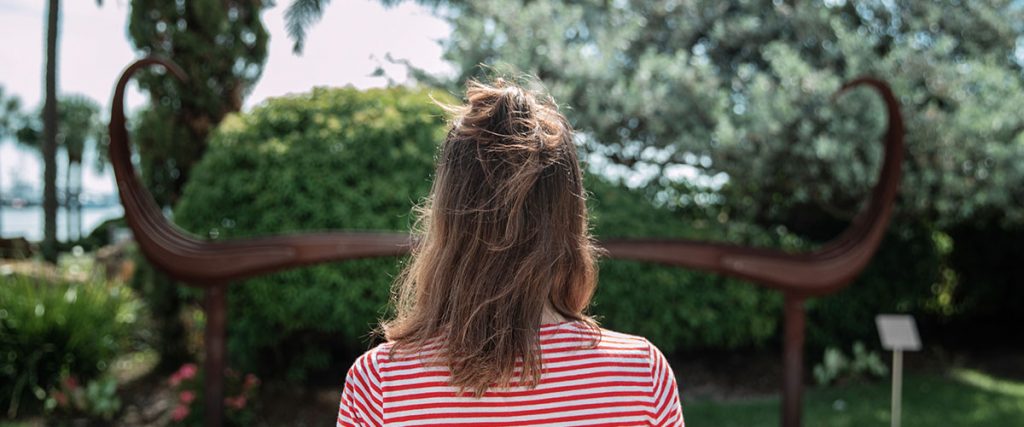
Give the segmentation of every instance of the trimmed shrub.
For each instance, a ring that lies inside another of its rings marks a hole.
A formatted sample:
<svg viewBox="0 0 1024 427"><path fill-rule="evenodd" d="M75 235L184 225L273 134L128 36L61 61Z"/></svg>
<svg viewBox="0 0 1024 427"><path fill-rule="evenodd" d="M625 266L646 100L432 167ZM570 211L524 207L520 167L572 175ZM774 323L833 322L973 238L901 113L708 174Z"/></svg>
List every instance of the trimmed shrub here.
<svg viewBox="0 0 1024 427"><path fill-rule="evenodd" d="M0 409L16 413L19 407L39 409L47 390L57 386L61 377L73 375L83 382L96 377L107 369L132 336L132 329L138 316L139 304L127 287L112 284L51 282L41 279L13 275L0 278Z"/></svg>
<svg viewBox="0 0 1024 427"><path fill-rule="evenodd" d="M810 299L807 304L807 334L808 348L816 353L827 347L848 348L854 341L864 341L871 349L880 347L874 317L881 313L912 313L920 320L932 315L927 305L933 297L933 284L938 283L941 264L941 255L933 239L932 230L924 225L903 225L888 231L875 255L860 276L848 287L832 295Z"/></svg>
<svg viewBox="0 0 1024 427"><path fill-rule="evenodd" d="M436 148L446 131L443 113L431 100L427 90L403 88L367 90L318 88L310 93L268 100L250 113L228 117L212 138L206 155L195 169L175 213L175 222L193 232L214 239L314 230L409 230L411 207L429 191ZM231 286L229 294L229 355L244 370L280 375L301 381L368 347L367 333L384 313L390 283L399 270L397 258L380 258L344 262L286 271ZM433 95L448 102L442 93Z"/></svg>
<svg viewBox="0 0 1024 427"><path fill-rule="evenodd" d="M969 349L1000 349L1024 347L1024 329L1010 326L1024 324L1024 287L1022 281L1024 274L1024 227L1008 227L995 221L963 226L949 230L952 241L952 250L949 257L951 268L957 272L950 290L951 319L957 324L944 327L941 339L950 344Z"/></svg>
<svg viewBox="0 0 1024 427"><path fill-rule="evenodd" d="M782 300L781 294L738 280L681 268L634 261L606 259L601 262L599 284L595 298L594 313L598 315L604 327L645 336L667 353L717 349L721 350L760 346L777 333ZM674 237L794 249L800 246L800 241L784 233L771 233L745 224L735 223L728 225L706 219L702 213L675 211L655 206L647 195L609 182L595 176L588 176L587 187L591 194L590 203L595 235L600 239L619 237Z"/></svg>

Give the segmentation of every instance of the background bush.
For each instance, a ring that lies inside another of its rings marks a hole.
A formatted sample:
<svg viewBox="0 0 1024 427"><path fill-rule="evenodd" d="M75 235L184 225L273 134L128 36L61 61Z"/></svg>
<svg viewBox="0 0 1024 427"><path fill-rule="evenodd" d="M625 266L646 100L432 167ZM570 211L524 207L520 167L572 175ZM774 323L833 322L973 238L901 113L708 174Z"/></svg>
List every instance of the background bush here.
<svg viewBox="0 0 1024 427"><path fill-rule="evenodd" d="M360 91L353 89L316 89L311 93L270 100L249 113L229 118L214 136L208 153L198 165L175 214L177 223L203 236L217 239L284 232L335 229L408 231L412 206L429 192L435 151L446 130L441 113L423 89L394 88ZM402 261L393 257L322 265L274 274L231 287L229 315L229 348L232 359L240 368L271 376L283 373L292 380L306 380L312 373L345 369L347 360L372 345L368 332L385 312L390 285ZM607 327L646 336L667 352L747 348L766 345L779 335L782 295L744 282L682 269L621 260L603 260L594 311ZM935 257L926 232L923 247L919 235L893 235L866 275L839 296L813 300L809 326L812 348L857 339L874 342L873 317L879 305L906 312L922 305L934 280ZM587 180L596 235L600 238L628 236L686 237L804 251L812 245L780 228L769 230L693 210L655 206L650 195L589 174ZM905 264L906 256L918 260L916 264Z"/></svg>
<svg viewBox="0 0 1024 427"><path fill-rule="evenodd" d="M593 311L606 327L645 336L667 353L711 349L731 349L761 345L775 335L782 301L781 295L741 281L691 270L635 261L603 259L600 266L599 283ZM707 220L701 212L676 210L655 206L647 195L589 174L586 184L590 194L590 208L596 236L600 239L619 237L677 237L769 246L798 247L802 242L786 234L772 234L754 227L736 224L727 227L716 220Z"/></svg>
<svg viewBox="0 0 1024 427"><path fill-rule="evenodd" d="M362 91L347 89L316 89L311 93L270 100L246 114L229 118L211 140L209 151L197 166L175 213L176 223L205 237L214 239L295 231L338 229L367 230L408 230L410 223L410 207L429 191L435 149L446 132L441 109L434 105L427 90L403 88ZM291 379L305 380L311 372L325 369L370 345L366 334L383 312L391 281L398 270L397 258L379 258L315 266L266 276L231 287L229 313L229 353L243 370L282 371ZM437 99L451 101L441 93L433 93Z"/></svg>
<svg viewBox="0 0 1024 427"><path fill-rule="evenodd" d="M125 286L95 282L82 283L52 282L42 279L12 275L0 278L0 409L9 414L21 407L39 409L47 390L57 385L61 375L74 375L83 383L105 371L128 342L135 324L140 304Z"/></svg>

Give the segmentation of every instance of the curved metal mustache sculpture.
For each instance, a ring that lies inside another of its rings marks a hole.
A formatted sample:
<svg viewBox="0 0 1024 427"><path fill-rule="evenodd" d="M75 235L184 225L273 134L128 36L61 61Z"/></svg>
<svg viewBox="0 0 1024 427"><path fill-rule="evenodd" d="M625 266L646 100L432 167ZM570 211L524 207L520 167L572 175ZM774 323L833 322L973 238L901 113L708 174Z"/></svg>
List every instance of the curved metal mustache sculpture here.
<svg viewBox="0 0 1024 427"><path fill-rule="evenodd" d="M401 255L409 252L414 242L408 235L399 233L335 232L284 235L221 241L203 241L176 227L165 218L137 176L132 163L123 105L125 87L134 73L149 65L160 65L182 82L189 80L181 68L166 58L150 57L133 62L122 74L115 88L109 126L110 143L109 150L126 219L141 250L148 260L171 276L192 285L206 288L205 309L207 316L206 345L206 426L222 425L223 377L212 373L223 372L225 359L224 342L226 322L225 292L227 283L304 265L358 258ZM870 86L881 95L888 113L888 128L883 138L884 156L879 178L867 206L840 236L813 252L794 254L776 250L679 239L614 239L601 242L611 257L661 263L707 271L748 280L783 292L785 296L785 318L782 419L784 427L800 425L804 323L803 302L807 297L832 293L849 284L865 267L880 243L888 224L900 181L904 130L897 100L886 83L875 78L860 78L844 84L834 97L856 86Z"/></svg>

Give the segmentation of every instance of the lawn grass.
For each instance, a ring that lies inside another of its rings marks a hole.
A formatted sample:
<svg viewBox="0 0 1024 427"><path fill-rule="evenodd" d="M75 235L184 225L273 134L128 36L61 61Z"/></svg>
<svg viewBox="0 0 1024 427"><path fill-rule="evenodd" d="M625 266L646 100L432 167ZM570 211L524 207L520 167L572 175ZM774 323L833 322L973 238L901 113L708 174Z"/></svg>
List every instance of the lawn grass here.
<svg viewBox="0 0 1024 427"><path fill-rule="evenodd" d="M908 427L929 426L1024 426L1024 383L999 379L974 370L954 370L949 375L927 374L910 374L904 381L902 425ZM869 384L856 384L823 388L809 388L804 395L804 425L813 427L878 426L889 426L890 406L890 382L877 382ZM684 393L684 416L688 426L778 426L780 421L779 398L772 398L728 402L700 401L686 402Z"/></svg>

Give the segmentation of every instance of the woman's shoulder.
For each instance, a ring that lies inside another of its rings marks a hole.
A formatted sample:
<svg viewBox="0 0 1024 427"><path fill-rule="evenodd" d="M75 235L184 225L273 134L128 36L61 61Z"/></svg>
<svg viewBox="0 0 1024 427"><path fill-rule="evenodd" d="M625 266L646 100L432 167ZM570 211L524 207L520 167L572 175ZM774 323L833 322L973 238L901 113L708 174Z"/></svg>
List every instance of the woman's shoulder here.
<svg viewBox="0 0 1024 427"><path fill-rule="evenodd" d="M392 343L390 342L384 342L366 351L356 358L350 368L349 375L352 375L353 373L378 377L382 366L388 356Z"/></svg>
<svg viewBox="0 0 1024 427"><path fill-rule="evenodd" d="M568 341L578 341L592 343L591 348L604 352L622 352L648 355L654 345L644 337L637 335L621 332L582 321L574 320L555 324L547 324L541 327L541 338L542 346L549 344L557 347Z"/></svg>

